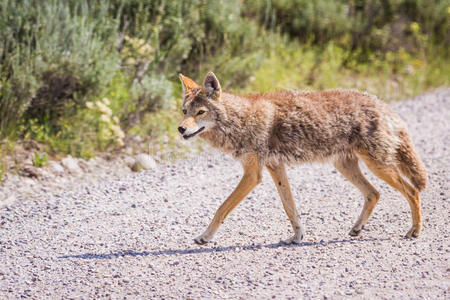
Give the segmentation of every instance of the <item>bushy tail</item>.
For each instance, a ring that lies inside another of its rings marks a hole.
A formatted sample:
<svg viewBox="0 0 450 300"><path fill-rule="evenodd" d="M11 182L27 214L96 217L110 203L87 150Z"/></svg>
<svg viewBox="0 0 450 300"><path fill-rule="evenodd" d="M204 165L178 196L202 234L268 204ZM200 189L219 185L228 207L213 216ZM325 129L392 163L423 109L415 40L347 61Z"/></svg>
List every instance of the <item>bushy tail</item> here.
<svg viewBox="0 0 450 300"><path fill-rule="evenodd" d="M407 177L414 186L420 191L426 188L427 180L427 172L423 163L418 155L415 150L410 137L407 132L401 132L399 136L401 144L397 151L399 161L398 166L403 175Z"/></svg>

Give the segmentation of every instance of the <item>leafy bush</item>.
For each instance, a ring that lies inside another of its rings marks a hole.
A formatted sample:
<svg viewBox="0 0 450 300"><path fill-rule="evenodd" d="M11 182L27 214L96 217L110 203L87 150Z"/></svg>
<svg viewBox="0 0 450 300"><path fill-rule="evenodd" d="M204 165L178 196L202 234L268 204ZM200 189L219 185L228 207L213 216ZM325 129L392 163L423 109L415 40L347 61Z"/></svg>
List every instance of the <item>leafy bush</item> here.
<svg viewBox="0 0 450 300"><path fill-rule="evenodd" d="M450 85L450 65L440 53L433 56L429 54L423 57L418 57L403 50L396 52L387 52L383 58L373 54L369 55L368 62L363 63L352 59L347 67L345 63L349 52L340 46L329 42L326 47L312 46L299 47L295 42L284 42L278 43L260 69L255 72L253 79L244 90L244 92L260 91L264 92L284 88L313 90L335 88L350 88L369 92L386 101L400 100L417 95L433 87Z"/></svg>
<svg viewBox="0 0 450 300"><path fill-rule="evenodd" d="M351 30L352 23L348 16L349 6L349 1L321 0L317 1L301 0L274 0L272 1L260 0L246 2L245 13L251 17L255 17L262 23L269 27L278 27L284 32L305 42L310 41L317 43L323 43L340 37Z"/></svg>
<svg viewBox="0 0 450 300"><path fill-rule="evenodd" d="M317 45L322 45L327 42L333 41L342 47L352 51L359 50L357 59L366 60L368 54L378 51L384 53L388 51L396 51L402 47L410 51L419 50L411 37L410 25L414 23L418 25L421 32L436 44L443 44L449 46L450 38L448 34L449 26L449 1L430 0L400 0L378 1L320 0L316 1L302 0L257 0L245 2L245 15L258 19L260 23L268 27L277 27L282 31L303 42L312 42Z"/></svg>
<svg viewBox="0 0 450 300"><path fill-rule="evenodd" d="M23 113L26 120L31 119L42 121L44 116L54 126L59 119L73 114L88 98L100 93L111 80L112 75L119 66L114 48L114 40L117 35L114 22L106 16L106 7L99 5L95 10L88 6L87 2L72 1L68 3L57 1L15 1L3 0L0 7L0 15L1 39L5 41L0 47L0 64L3 84L1 90L2 103L0 114L9 118L2 122L0 129L2 135L9 134L7 128L21 119Z"/></svg>
<svg viewBox="0 0 450 300"><path fill-rule="evenodd" d="M78 156L93 156L97 150L112 150L127 143L127 136L145 135L164 142L176 137L176 98L180 96L177 73L181 72L199 80L211 69L219 75L224 89L245 90L266 90L270 88L295 88L366 87L365 79L375 82L392 81L395 85L376 84L383 94L411 95L433 86L448 84L449 6L447 1L403 0L374 1L356 0L257 0L253 1L227 0L206 1L202 0L111 0L99 1L77 0L0 0L0 118L0 137L32 139L45 144L47 153L63 152ZM365 80L355 80L359 75Z"/></svg>
<svg viewBox="0 0 450 300"><path fill-rule="evenodd" d="M151 48L148 70L156 70L160 73L168 74L167 78L177 80L176 73L181 72L195 76L203 75L207 71L213 69L222 74L229 85L242 85L262 61L262 52L265 40L256 24L241 16L241 2L236 0L220 0L214 1L192 0L175 0L141 1L134 0L126 2L112 1L112 10L115 14L120 13L124 45L129 41L133 44L146 42ZM239 63L233 62L234 67L230 68L230 58L239 58ZM139 39L134 41L125 37L129 35Z"/></svg>
<svg viewBox="0 0 450 300"><path fill-rule="evenodd" d="M45 153L38 154L40 153L35 153L32 159L32 162L34 166L39 168L48 165L48 157L47 153L43 152Z"/></svg>

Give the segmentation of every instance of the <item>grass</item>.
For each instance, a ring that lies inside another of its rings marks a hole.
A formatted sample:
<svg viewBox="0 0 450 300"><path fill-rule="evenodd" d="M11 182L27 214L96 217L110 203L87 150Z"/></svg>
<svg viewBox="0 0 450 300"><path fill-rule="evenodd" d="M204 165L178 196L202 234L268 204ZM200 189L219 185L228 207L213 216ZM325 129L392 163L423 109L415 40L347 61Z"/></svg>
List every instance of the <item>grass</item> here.
<svg viewBox="0 0 450 300"><path fill-rule="evenodd" d="M45 166L48 165L48 156L45 152L43 153L35 153L32 159L32 162L34 166L40 168Z"/></svg>
<svg viewBox="0 0 450 300"><path fill-rule="evenodd" d="M430 50L430 55L424 55L420 58L415 57L403 51L387 53L385 57L379 58L373 54L366 63L350 62L345 66L348 55L345 50L333 43L329 43L326 47L320 49L308 46L302 47L292 44L285 47L277 47L272 50L268 58L256 72L249 85L244 90L234 90L242 94L255 91L264 92L280 89L295 89L318 90L340 88L356 89L369 92L386 101L403 100L441 86L450 86L450 66L444 56L436 50Z"/></svg>
<svg viewBox="0 0 450 300"><path fill-rule="evenodd" d="M3 139L5 140L0 140L0 183L7 172L8 170L8 165L7 156L10 155L15 147L15 142L8 139Z"/></svg>

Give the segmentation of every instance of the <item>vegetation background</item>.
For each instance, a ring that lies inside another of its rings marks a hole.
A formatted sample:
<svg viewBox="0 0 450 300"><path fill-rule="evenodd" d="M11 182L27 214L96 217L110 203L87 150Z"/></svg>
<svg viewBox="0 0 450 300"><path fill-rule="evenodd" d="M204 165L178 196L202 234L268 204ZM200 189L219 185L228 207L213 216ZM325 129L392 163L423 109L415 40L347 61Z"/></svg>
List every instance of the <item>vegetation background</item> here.
<svg viewBox="0 0 450 300"><path fill-rule="evenodd" d="M34 151L39 165L45 164L46 157L68 154L80 157L90 157L101 151L139 151L149 146L158 153L172 148L177 139L176 125L179 118L180 90L177 74L181 72L200 81L208 70L214 70L226 90L238 93L265 91L282 88L299 89L354 88L371 92L388 101L407 98L439 86L448 86L450 81L449 44L450 0L212 0L108 0L98 1L76 0L0 0L0 178L5 169L5 156L14 152L18 144Z"/></svg>

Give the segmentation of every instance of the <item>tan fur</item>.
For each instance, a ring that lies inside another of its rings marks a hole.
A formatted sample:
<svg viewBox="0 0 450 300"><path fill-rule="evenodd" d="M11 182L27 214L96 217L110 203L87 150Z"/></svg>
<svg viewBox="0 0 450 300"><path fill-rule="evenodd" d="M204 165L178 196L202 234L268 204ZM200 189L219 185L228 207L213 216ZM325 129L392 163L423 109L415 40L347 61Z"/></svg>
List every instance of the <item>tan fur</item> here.
<svg viewBox="0 0 450 300"><path fill-rule="evenodd" d="M351 231L350 235L357 235L367 221L379 198L379 194L361 173L357 162L361 158L376 175L398 190L407 198L411 208L413 225L407 236L418 236L421 227L420 214L420 199L419 192L426 187L427 175L423 164L415 151L404 122L400 118L389 106L372 95L351 90L332 90L316 92L286 91L250 95L243 97L223 92L215 75L211 71L205 78L203 86L199 86L187 77L180 75L185 93L183 104L185 118L180 124L180 132L185 130L184 137L189 138L197 135L204 139L214 147L232 155L243 163L244 169L244 177L234 193L224 203L206 232L195 241L201 243L209 241L219 225L232 208L257 184L259 180L249 179L249 171L258 172L253 177L259 178L261 166L267 166L276 185L286 211L290 219L294 230L294 237L288 242L299 242L303 235L298 216L284 169L284 164L332 161L339 172L360 189L365 199L365 203L359 219ZM409 178L410 184L401 177L400 173Z"/></svg>

